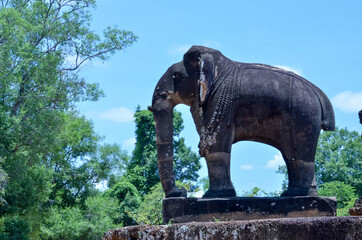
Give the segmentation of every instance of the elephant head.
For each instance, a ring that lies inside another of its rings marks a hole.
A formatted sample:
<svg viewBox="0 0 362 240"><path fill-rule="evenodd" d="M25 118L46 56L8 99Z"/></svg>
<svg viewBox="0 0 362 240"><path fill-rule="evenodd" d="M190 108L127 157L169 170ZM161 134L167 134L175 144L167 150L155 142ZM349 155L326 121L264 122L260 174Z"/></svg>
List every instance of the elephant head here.
<svg viewBox="0 0 362 240"><path fill-rule="evenodd" d="M161 78L155 88L152 101L152 106L148 109L153 112L156 129L156 138L159 172L162 185L167 197L172 197L185 196L185 191L176 188L175 184L173 168L173 108L178 104L182 103L190 106L196 103L200 105L204 104L210 94L213 85L214 71L214 57L209 53L203 53L203 47L193 46L184 56L183 61L172 65ZM215 50L215 53L219 52Z"/></svg>

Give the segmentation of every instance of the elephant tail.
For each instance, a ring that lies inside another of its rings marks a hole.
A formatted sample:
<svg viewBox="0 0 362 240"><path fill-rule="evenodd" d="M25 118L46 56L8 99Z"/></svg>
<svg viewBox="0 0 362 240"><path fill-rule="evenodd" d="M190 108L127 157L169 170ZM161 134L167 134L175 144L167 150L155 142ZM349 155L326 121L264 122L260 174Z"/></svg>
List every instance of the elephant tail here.
<svg viewBox="0 0 362 240"><path fill-rule="evenodd" d="M321 104L322 112L322 119L321 126L323 130L328 131L334 131L335 129L335 117L333 108L331 103L327 96L320 89L316 87L317 88L315 91L318 97Z"/></svg>

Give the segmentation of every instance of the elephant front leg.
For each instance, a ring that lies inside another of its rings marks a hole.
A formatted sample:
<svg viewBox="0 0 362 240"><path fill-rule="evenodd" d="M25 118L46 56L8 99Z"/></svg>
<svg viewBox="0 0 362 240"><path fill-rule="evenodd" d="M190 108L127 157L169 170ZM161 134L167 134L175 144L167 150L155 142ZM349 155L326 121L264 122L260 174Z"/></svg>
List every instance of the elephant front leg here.
<svg viewBox="0 0 362 240"><path fill-rule="evenodd" d="M216 197L235 197L236 193L231 181L230 172L230 153L226 152L216 152L207 154L205 157L207 163L209 178L209 182L210 182L208 191L204 194L203 198Z"/></svg>

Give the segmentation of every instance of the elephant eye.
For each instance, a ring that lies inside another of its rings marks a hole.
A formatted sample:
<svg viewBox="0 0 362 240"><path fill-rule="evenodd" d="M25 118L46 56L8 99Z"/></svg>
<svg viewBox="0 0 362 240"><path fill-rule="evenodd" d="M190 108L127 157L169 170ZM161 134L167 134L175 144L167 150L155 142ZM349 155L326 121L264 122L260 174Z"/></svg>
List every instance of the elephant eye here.
<svg viewBox="0 0 362 240"><path fill-rule="evenodd" d="M173 79L179 78L179 73L175 72L177 73L174 73L172 77L173 77Z"/></svg>

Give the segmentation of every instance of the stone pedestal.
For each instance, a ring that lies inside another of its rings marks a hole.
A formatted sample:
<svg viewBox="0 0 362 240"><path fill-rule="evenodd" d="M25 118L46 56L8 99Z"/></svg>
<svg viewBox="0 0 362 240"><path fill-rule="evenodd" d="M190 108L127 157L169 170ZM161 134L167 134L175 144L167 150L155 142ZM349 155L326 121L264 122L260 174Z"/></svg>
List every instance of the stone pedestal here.
<svg viewBox="0 0 362 240"><path fill-rule="evenodd" d="M171 223L181 223L194 221L197 222L206 222L261 219L282 218L309 217L336 216L336 199L325 197L267 197L263 198L253 197L235 197L233 198L168 198L163 200L163 212L164 224Z"/></svg>

